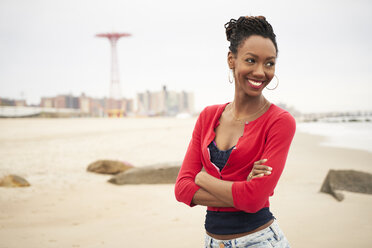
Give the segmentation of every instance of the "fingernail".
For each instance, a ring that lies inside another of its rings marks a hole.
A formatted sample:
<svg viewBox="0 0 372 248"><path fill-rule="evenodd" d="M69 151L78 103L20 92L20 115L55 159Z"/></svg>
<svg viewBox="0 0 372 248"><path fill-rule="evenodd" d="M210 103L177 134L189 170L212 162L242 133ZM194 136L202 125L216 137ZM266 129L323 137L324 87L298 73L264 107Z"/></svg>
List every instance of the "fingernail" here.
<svg viewBox="0 0 372 248"><path fill-rule="evenodd" d="M272 172L271 171L267 171L267 174L271 174Z"/></svg>
<svg viewBox="0 0 372 248"><path fill-rule="evenodd" d="M263 162L266 162L267 160L268 159L263 159Z"/></svg>
<svg viewBox="0 0 372 248"><path fill-rule="evenodd" d="M270 172L272 169L272 167L267 167Z"/></svg>

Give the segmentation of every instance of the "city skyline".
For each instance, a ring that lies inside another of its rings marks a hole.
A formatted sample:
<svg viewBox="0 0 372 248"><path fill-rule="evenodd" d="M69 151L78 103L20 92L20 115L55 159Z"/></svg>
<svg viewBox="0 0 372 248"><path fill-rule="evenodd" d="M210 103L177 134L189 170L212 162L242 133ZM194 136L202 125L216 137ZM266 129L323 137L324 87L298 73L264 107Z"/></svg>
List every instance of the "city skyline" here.
<svg viewBox="0 0 372 248"><path fill-rule="evenodd" d="M155 91L165 84L177 91L183 90L195 92L195 110L199 111L208 105L232 101L235 88L228 83L228 70L226 60L228 44L225 39L223 25L231 18L237 18L242 15L265 15L274 28L278 40L279 52L276 73L280 81L279 87L274 91L263 91L271 102L284 102L302 112L314 112L370 110L372 106L371 92L372 72L368 68L371 52L372 36L368 31L372 23L371 3L367 1L313 1L309 2L285 1L234 1L234 5L227 1L193 1L177 3L168 0L131 2L107 1L82 1L77 4L70 0L62 2L53 0L15 1L3 0L0 4L0 69L0 96L15 99L25 98L29 104L35 104L41 97L64 93L79 94L83 92L93 97L104 97L109 95L110 81L110 48L106 41L94 38L95 33L112 31L133 33L133 36L118 43L119 70L123 97L134 98L137 93L147 90ZM148 8L142 8L145 3Z"/></svg>
<svg viewBox="0 0 372 248"><path fill-rule="evenodd" d="M110 97L96 98L89 96L82 92L80 95L66 94L57 94L53 96L41 97L39 104L30 105L24 100L4 98L0 97L0 117L24 117L28 116L49 117L79 117L113 117L136 116L176 116L180 114L186 116L191 116L195 114L194 101L194 95L192 92L168 90L165 84L157 91L152 91L138 92L135 98L114 98Z"/></svg>

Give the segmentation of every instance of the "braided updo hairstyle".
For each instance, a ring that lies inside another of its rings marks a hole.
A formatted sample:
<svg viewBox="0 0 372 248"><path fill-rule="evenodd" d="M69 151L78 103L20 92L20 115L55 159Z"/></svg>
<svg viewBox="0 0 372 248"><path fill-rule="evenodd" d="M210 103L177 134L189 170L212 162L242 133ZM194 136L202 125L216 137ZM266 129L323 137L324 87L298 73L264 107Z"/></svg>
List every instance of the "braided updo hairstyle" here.
<svg viewBox="0 0 372 248"><path fill-rule="evenodd" d="M276 50L277 55L278 51L276 40L276 35L274 34L272 26L266 20L265 16L241 16L238 20L232 19L229 22L225 24L226 34L227 39L230 43L229 49L233 54L237 54L238 46L249 37L252 35L257 35L261 36L265 38L269 38L273 43Z"/></svg>

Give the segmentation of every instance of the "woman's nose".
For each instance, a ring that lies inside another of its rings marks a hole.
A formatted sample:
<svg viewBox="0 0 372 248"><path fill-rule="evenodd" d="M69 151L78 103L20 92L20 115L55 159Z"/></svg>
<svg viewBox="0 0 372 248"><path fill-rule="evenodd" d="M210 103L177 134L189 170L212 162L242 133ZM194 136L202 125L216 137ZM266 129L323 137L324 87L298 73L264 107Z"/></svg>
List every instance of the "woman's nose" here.
<svg viewBox="0 0 372 248"><path fill-rule="evenodd" d="M263 77L265 76L264 69L263 65L261 65L257 64L254 69L253 71L253 75L257 77Z"/></svg>

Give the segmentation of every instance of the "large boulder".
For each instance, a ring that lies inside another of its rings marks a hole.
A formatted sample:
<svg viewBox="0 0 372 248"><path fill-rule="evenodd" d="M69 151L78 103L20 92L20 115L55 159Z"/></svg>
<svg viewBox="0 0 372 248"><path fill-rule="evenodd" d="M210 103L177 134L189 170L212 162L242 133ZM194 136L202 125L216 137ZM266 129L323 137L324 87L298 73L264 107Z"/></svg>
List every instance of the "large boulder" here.
<svg viewBox="0 0 372 248"><path fill-rule="evenodd" d="M126 184L171 184L175 183L178 173L180 169L180 165L172 164L156 164L158 165L146 166L147 167L134 168L125 172L119 174L115 176L108 180L108 182L115 184L121 185Z"/></svg>
<svg viewBox="0 0 372 248"><path fill-rule="evenodd" d="M341 201L344 199L344 195L337 191L341 190L360 193L372 194L372 174L353 170L329 170L329 171L321 187L320 191L325 193L329 193L339 201Z"/></svg>
<svg viewBox="0 0 372 248"><path fill-rule="evenodd" d="M88 165L87 170L88 171L103 174L112 174L112 175L120 173L128 170L134 167L130 164L128 162L111 160L98 160Z"/></svg>
<svg viewBox="0 0 372 248"><path fill-rule="evenodd" d="M19 176L15 175L8 175L4 177L0 180L0 186L5 187L26 187L30 186L29 182L23 178Z"/></svg>

